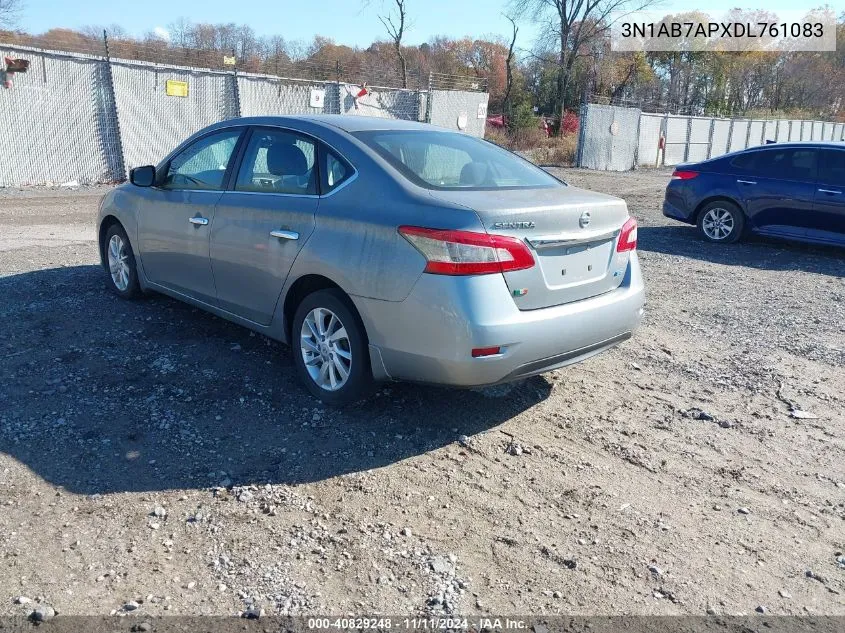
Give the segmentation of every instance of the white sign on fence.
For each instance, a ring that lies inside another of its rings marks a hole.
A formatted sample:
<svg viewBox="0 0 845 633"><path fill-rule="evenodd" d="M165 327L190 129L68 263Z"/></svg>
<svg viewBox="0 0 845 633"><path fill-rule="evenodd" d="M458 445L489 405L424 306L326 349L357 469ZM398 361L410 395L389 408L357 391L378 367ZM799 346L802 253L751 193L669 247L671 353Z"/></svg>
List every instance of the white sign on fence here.
<svg viewBox="0 0 845 633"><path fill-rule="evenodd" d="M312 88L310 92L310 101L309 103L310 107L322 109L324 107L325 97L325 89L314 89Z"/></svg>

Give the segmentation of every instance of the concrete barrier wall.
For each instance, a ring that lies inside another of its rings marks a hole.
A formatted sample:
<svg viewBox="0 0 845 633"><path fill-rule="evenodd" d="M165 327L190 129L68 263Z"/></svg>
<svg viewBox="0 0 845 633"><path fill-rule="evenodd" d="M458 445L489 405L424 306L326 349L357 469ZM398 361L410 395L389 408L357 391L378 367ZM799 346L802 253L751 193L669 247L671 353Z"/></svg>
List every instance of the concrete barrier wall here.
<svg viewBox="0 0 845 633"><path fill-rule="evenodd" d="M578 166L607 170L626 170L641 166L671 166L686 162L695 162L775 141L779 142L809 140L845 140L845 124L819 121L729 119L640 112L634 108L589 104L581 108L581 124L576 162ZM665 149L659 148L662 137Z"/></svg>
<svg viewBox="0 0 845 633"><path fill-rule="evenodd" d="M731 127L731 121L724 119L714 119L712 143L710 153L710 157L716 156L727 153Z"/></svg>
<svg viewBox="0 0 845 633"><path fill-rule="evenodd" d="M704 117L690 117L690 130L687 153L685 161L700 161L705 160L709 157L710 147L710 136L713 119Z"/></svg>

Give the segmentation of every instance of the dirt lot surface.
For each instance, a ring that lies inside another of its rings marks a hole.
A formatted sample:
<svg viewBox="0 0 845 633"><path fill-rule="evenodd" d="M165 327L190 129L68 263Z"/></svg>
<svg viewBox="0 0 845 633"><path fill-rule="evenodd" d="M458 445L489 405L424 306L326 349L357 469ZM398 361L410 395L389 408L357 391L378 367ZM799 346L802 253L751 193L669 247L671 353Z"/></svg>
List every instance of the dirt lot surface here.
<svg viewBox="0 0 845 633"><path fill-rule="evenodd" d="M41 602L64 614L237 614L249 609L274 614L564 613L569 614L755 614L845 614L845 251L756 240L724 248L699 241L693 228L667 222L659 212L666 171L618 174L564 170L571 183L623 196L641 223L639 249L648 288L647 316L635 338L596 359L513 386L481 393L392 383L363 405L339 413L318 405L295 382L288 348L161 295L124 303L108 293L97 260L92 223L103 188L0 192L0 615L27 615Z"/></svg>

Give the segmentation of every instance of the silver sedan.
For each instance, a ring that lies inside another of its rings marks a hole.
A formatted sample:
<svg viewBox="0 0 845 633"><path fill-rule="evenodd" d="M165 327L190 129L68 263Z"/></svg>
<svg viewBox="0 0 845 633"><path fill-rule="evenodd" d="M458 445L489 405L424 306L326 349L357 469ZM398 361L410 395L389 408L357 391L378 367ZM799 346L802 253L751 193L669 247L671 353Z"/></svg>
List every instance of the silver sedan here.
<svg viewBox="0 0 845 633"><path fill-rule="evenodd" d="M462 386L481 386L520 379L583 360L630 338L643 313L644 289L636 252L637 226L622 199L569 186L517 156L488 142L419 123L352 116L290 116L235 119L210 126L187 139L158 165L134 168L129 182L105 195L98 218L100 252L110 290L127 299L149 290L166 294L291 345L297 373L311 394L330 404L342 405L365 397L379 380L406 380Z"/></svg>

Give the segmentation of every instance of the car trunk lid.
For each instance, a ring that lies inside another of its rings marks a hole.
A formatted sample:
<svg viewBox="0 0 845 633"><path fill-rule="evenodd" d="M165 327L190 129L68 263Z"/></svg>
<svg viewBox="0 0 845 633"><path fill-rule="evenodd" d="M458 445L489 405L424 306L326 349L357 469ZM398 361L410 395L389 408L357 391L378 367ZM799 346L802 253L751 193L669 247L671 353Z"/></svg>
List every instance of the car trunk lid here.
<svg viewBox="0 0 845 633"><path fill-rule="evenodd" d="M435 191L431 194L437 198L475 210L488 233L516 237L528 243L537 265L531 268L503 273L514 302L520 309L527 310L555 306L596 296L617 288L623 280L629 257L628 252L616 253L616 246L620 231L628 216L627 206L622 199L569 186L551 188Z"/></svg>

